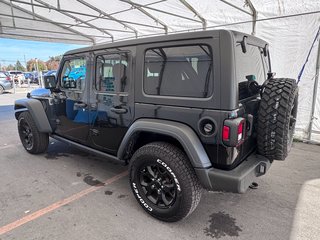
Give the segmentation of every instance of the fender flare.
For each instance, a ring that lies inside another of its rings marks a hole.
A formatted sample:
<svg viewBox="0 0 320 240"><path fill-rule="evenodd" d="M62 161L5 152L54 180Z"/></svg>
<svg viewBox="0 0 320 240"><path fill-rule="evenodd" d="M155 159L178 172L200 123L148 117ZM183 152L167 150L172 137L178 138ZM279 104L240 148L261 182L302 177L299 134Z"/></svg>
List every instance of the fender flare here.
<svg viewBox="0 0 320 240"><path fill-rule="evenodd" d="M52 129L42 104L39 100L35 99L25 98L27 99L19 99L15 101L14 108L16 110L15 115L16 119L18 119L19 113L28 110L31 115L39 131L39 132L48 133L52 133Z"/></svg>
<svg viewBox="0 0 320 240"><path fill-rule="evenodd" d="M119 159L123 159L124 154L127 146L130 140L136 133L143 132L151 132L169 136L175 138L181 144L187 155L191 163L194 168L206 168L213 167L204 148L198 137L194 131L188 126L182 123L165 120L153 119L139 119L131 125L123 139L119 148L117 155Z"/></svg>

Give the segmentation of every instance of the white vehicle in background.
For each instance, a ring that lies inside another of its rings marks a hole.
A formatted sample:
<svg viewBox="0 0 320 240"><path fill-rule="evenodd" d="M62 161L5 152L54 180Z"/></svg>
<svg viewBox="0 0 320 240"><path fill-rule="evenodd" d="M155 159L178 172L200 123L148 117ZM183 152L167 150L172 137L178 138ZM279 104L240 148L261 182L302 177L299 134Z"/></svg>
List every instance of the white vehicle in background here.
<svg viewBox="0 0 320 240"><path fill-rule="evenodd" d="M0 94L1 94L7 90L9 90L13 88L13 82L10 77L8 73L3 71L0 71Z"/></svg>
<svg viewBox="0 0 320 240"><path fill-rule="evenodd" d="M9 73L12 80L14 80L14 82L19 84L20 85L24 83L26 79L25 78L24 73L21 71L8 71L8 73Z"/></svg>

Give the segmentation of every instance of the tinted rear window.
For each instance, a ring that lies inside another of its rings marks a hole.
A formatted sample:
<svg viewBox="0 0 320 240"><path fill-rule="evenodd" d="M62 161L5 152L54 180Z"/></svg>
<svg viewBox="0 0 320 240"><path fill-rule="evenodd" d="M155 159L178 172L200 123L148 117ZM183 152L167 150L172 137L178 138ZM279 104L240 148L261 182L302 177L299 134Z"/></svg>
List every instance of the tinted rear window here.
<svg viewBox="0 0 320 240"><path fill-rule="evenodd" d="M21 72L11 71L10 74L14 75L21 74L23 73Z"/></svg>
<svg viewBox="0 0 320 240"><path fill-rule="evenodd" d="M145 54L144 83L144 90L146 94L153 95L203 98L211 96L213 91L212 82L212 71L213 67L212 52L208 45L193 45L191 46L157 47L159 48L148 49Z"/></svg>
<svg viewBox="0 0 320 240"><path fill-rule="evenodd" d="M243 53L241 48L240 43L237 43L236 48L236 58L235 56L236 63L236 77L238 81L239 93L239 100L240 100L253 96L248 90L247 85L248 81L246 77L250 75L254 75L255 81L257 81L260 85L266 80L267 76L266 77L267 71L266 58L263 54L263 49L256 46L247 44L247 52Z"/></svg>

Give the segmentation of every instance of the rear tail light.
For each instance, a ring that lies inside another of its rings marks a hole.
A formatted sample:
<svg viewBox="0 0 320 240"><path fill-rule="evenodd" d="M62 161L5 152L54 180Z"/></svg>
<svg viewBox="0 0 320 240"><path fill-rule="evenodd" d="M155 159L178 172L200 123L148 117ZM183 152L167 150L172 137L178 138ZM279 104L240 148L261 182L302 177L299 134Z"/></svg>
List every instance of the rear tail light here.
<svg viewBox="0 0 320 240"><path fill-rule="evenodd" d="M244 127L244 123L242 120L238 126L238 141L241 141L243 138L243 131Z"/></svg>
<svg viewBox="0 0 320 240"><path fill-rule="evenodd" d="M230 127L227 126L223 126L223 141L228 141L230 138Z"/></svg>
<svg viewBox="0 0 320 240"><path fill-rule="evenodd" d="M223 142L225 145L235 147L240 145L244 142L245 136L245 124L246 122L244 118L238 117L240 118L230 119L225 119L222 134L222 138Z"/></svg>
<svg viewBox="0 0 320 240"><path fill-rule="evenodd" d="M12 79L8 76L6 76L6 80L9 81Z"/></svg>

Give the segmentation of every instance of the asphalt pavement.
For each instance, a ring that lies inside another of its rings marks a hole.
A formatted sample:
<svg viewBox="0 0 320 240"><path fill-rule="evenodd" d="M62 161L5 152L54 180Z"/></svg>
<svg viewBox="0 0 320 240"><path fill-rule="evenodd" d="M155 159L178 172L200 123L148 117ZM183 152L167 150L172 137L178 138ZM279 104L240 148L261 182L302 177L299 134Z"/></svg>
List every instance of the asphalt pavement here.
<svg viewBox="0 0 320 240"><path fill-rule="evenodd" d="M201 202L195 212L186 219L176 223L167 223L159 221L147 215L136 201L130 190L126 173L127 168L96 156L91 155L51 139L48 152L38 155L28 154L23 148L19 140L13 108L14 99L25 97L27 90L19 90L16 94L6 93L0 96L0 240L8 240L65 239L69 240L136 239L142 240L147 239L222 239L252 240L320 239L320 146L296 143L286 161L275 161L267 175L257 179L258 189L250 189L244 194L237 194L217 192L204 192Z"/></svg>

